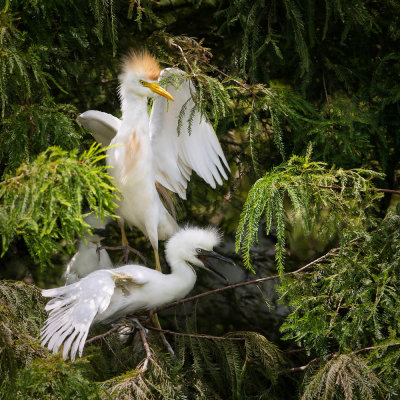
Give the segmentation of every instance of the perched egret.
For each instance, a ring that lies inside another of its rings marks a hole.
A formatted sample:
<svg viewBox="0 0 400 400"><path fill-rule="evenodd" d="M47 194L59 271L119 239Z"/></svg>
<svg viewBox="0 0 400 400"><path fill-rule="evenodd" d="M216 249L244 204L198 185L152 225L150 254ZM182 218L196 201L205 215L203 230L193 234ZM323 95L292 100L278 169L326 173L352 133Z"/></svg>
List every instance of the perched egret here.
<svg viewBox="0 0 400 400"><path fill-rule="evenodd" d="M78 250L67 265L66 269L63 275L63 279L67 285L76 282L83 277L96 270L101 269L110 269L114 267L106 249L99 249L101 241L104 238L106 225L111 220L105 219L102 221L94 215L91 214L85 218L85 222L92 226L93 235L86 234L85 240L80 239Z"/></svg>
<svg viewBox="0 0 400 400"><path fill-rule="evenodd" d="M195 106L192 98L195 88L183 71L175 68L168 68L161 71L158 62L146 51L130 54L125 61L120 79L120 89L122 121L107 113L91 110L80 115L77 120L85 127L94 131L95 138L105 146L116 145L108 150L107 164L111 166L110 172L123 196L119 203L117 214L121 217L120 224L123 244L127 244L124 228L124 221L139 228L149 239L153 247L156 260L156 269L161 270L158 255L158 240L165 240L178 230L178 225L161 200L157 191L166 188L176 193L185 200L187 184L193 170L215 189L217 183L222 185L222 177L228 179L224 168L230 170L213 127ZM149 119L147 101L148 97L155 97ZM159 85L158 80L167 80L168 92ZM181 128L178 136L178 124ZM180 86L176 87L178 79Z"/></svg>
<svg viewBox="0 0 400 400"><path fill-rule="evenodd" d="M95 271L77 282L67 286L42 291L42 296L54 298L47 303L46 309L50 314L41 331L41 342L56 354L63 344L63 359L67 358L69 352L73 361L78 350L81 357L90 326L97 322L110 322L131 313L141 310L150 310L161 305L184 297L194 286L196 279L195 267L203 268L225 277L213 269L207 258L217 258L233 264L231 260L224 257L213 251L213 247L220 242L220 236L215 229L184 228L175 233L168 241L166 245L166 257L171 269L171 273L167 274L139 265L126 265L115 269Z"/></svg>

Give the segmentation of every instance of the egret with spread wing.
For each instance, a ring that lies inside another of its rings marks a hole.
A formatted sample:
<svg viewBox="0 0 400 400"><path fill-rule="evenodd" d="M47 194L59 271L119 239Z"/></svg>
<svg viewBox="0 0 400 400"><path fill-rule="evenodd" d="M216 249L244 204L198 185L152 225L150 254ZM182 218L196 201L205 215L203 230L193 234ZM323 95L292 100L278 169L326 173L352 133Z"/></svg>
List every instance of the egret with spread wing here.
<svg viewBox="0 0 400 400"><path fill-rule="evenodd" d="M157 62L147 51L134 53L126 59L120 79L120 90L122 110L122 120L98 111L87 111L78 117L79 122L85 127L94 131L95 138L105 146L110 144L115 146L108 150L107 162L112 168L110 172L123 196L119 203L118 213L120 217L123 244L128 244L123 227L124 221L139 228L150 239L156 258L156 268L160 270L158 255L158 239L164 240L171 236L178 228L176 221L160 199L157 189L167 188L185 199L187 184L193 170L215 189L217 183L222 185L222 178L227 179L225 168L229 171L227 162L212 126L196 107L192 98L195 88L183 71L173 68L161 71ZM147 109L147 101L148 97L155 97L149 119ZM156 82L166 80L168 92ZM181 132L178 136L178 120L181 124Z"/></svg>
<svg viewBox="0 0 400 400"><path fill-rule="evenodd" d="M220 236L215 229L184 228L180 230L169 239L166 246L166 257L171 269L171 273L167 274L139 265L127 265L109 270L97 270L75 283L67 286L42 291L42 296L54 298L45 307L50 314L41 331L42 343L55 353L63 346L63 358L67 358L69 351L72 361L78 352L81 357L90 326L95 322L109 322L126 315L141 310L150 310L161 305L184 297L194 286L196 279L195 267L202 268L223 276L216 271L209 262L208 258L217 258L233 264L232 260L226 258L213 251L213 247L220 242Z"/></svg>

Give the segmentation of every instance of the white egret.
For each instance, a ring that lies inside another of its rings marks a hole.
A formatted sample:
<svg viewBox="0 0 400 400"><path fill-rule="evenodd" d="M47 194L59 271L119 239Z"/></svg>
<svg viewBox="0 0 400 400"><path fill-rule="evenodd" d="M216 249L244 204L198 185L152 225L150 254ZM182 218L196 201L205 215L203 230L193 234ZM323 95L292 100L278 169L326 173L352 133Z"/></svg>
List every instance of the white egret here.
<svg viewBox="0 0 400 400"><path fill-rule="evenodd" d="M167 303L184 297L194 286L196 279L195 267L201 268L212 271L221 276L209 263L208 258L217 258L233 264L231 260L224 257L213 251L213 247L220 242L220 236L215 229L184 228L180 230L171 237L166 244L166 257L171 269L171 273L167 274L139 265L126 265L115 269L95 271L74 284L58 288L43 290L42 295L46 297L53 297L46 306L46 310L51 312L41 331L41 342L56 354L63 344L63 358L66 359L70 351L71 360L75 359L78 350L81 357L90 326L97 322L110 322L118 318L140 310L150 310Z"/></svg>
<svg viewBox="0 0 400 400"><path fill-rule="evenodd" d="M161 270L158 255L158 240L168 239L178 228L176 222L161 201L156 188L160 189L167 188L185 199L187 183L193 170L215 189L217 183L222 185L222 177L228 179L224 167L229 171L229 167L212 126L196 107L192 98L195 88L183 71L173 68L160 70L158 62L146 51L132 53L125 61L120 79L120 90L122 114L122 120L105 113L91 110L80 115L77 120L85 127L94 131L95 138L104 145L117 145L107 151L107 164L113 167L110 172L123 196L119 203L117 214L121 217L120 221L123 245L128 243L123 229L124 221L139 228L149 239L154 250L157 270ZM177 89L171 79L167 85L168 93L156 82L173 76L181 82ZM155 97L149 119L147 101L148 97ZM179 120L182 134L178 135ZM168 103L166 99L175 101Z"/></svg>
<svg viewBox="0 0 400 400"><path fill-rule="evenodd" d="M93 228L92 235L89 234L85 235L85 240L80 239L78 250L69 262L62 277L67 285L76 282L83 277L96 270L101 269L109 269L114 267L106 249L100 249L101 241L105 235L105 228L110 219L108 218L101 220L93 214L91 214L85 218L85 222L89 224Z"/></svg>

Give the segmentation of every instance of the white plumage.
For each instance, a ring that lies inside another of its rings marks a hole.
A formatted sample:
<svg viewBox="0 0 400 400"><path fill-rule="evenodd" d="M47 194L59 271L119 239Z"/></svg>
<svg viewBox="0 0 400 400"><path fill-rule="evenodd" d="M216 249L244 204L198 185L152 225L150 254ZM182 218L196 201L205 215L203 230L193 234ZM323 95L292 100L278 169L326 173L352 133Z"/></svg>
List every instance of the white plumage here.
<svg viewBox="0 0 400 400"><path fill-rule="evenodd" d="M107 151L107 162L111 167L110 172L123 196L119 203L118 214L130 224L139 228L150 240L156 255L156 262L158 265L158 240L170 237L178 228L175 220L166 209L161 201L156 188L156 182L185 199L187 184L193 170L214 188L217 184L222 184L222 177L228 179L224 167L229 171L227 162L212 126L196 107L192 99L195 88L183 71L173 68L164 69L161 74L157 61L146 52L135 53L126 60L120 79L120 88L122 115L122 121L106 113L91 110L79 115L78 120L82 125L94 131L95 139L105 145L116 145ZM147 97L155 97L150 117L148 113ZM157 84L158 79L168 81L167 92ZM178 136L178 122L179 118L182 124L181 134ZM167 102L166 98L176 101Z"/></svg>
<svg viewBox="0 0 400 400"><path fill-rule="evenodd" d="M67 265L66 269L62 277L66 284L70 284L76 282L83 277L96 270L103 269L109 269L113 268L112 262L106 250L105 249L97 250L101 244L103 237L96 232L99 230L104 230L110 219L101 220L92 214L84 219L94 230L94 235L86 235L85 240L80 239L79 244L78 251L72 258Z"/></svg>
<svg viewBox="0 0 400 400"><path fill-rule="evenodd" d="M46 310L51 312L41 331L42 343L55 353L63 346L63 358L67 358L69 351L72 361L79 350L80 357L91 325L96 322L109 322L133 312L141 310L148 310L183 297L193 288L196 280L196 274L193 267L199 267L209 270L212 266L207 262L207 257L219 258L227 262L232 262L211 250L221 240L218 232L214 229L185 228L177 232L171 237L166 246L166 257L171 269L171 273L167 274L139 265L127 265L110 270L99 270L93 272L79 281L70 285L53 289L43 290L42 295L46 297L53 297L46 306Z"/></svg>

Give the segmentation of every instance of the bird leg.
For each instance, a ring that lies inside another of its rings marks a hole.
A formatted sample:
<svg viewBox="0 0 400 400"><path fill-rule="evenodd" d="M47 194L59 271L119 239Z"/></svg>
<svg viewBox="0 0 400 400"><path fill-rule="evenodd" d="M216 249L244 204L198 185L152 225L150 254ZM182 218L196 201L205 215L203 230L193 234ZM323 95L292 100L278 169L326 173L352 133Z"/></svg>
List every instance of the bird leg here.
<svg viewBox="0 0 400 400"><path fill-rule="evenodd" d="M120 223L119 222L121 233L121 242L122 246L128 246L129 244L128 240L127 239L126 233L124 225L124 222Z"/></svg>
<svg viewBox="0 0 400 400"><path fill-rule="evenodd" d="M156 270L162 272L161 265L160 266L160 261L159 257L158 250L154 249L154 252L156 264Z"/></svg>

